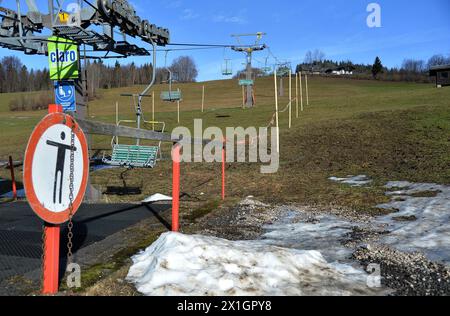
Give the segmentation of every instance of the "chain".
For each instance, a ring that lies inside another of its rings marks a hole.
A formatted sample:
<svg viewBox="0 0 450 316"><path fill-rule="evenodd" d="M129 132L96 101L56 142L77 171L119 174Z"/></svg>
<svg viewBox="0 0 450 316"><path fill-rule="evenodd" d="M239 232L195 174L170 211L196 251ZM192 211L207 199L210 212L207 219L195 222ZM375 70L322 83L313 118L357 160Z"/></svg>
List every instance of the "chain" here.
<svg viewBox="0 0 450 316"><path fill-rule="evenodd" d="M73 264L72 259L73 255L72 251L73 247L73 226L74 228L73 222L74 204L73 206L74 200L74 171L75 149L75 123L72 118L71 140L70 161L70 168L69 201L69 211L68 234L68 242L67 246L68 250L67 257L68 265Z"/></svg>

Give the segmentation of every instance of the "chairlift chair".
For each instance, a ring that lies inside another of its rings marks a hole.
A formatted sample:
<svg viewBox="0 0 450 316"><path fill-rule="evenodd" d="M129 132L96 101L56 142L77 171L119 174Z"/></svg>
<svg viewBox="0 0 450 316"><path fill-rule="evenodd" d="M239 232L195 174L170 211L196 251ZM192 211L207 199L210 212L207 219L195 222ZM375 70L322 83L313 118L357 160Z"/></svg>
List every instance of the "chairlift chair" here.
<svg viewBox="0 0 450 316"><path fill-rule="evenodd" d="M169 85L169 90L167 91L162 91L160 96L162 101L169 102L175 102L182 101L182 95L181 91L177 90L172 90L172 83L173 81L172 76L172 72L168 69L167 69L169 73L169 77L168 81Z"/></svg>
<svg viewBox="0 0 450 316"><path fill-rule="evenodd" d="M233 73L231 61L228 59L226 59L222 67L222 75L227 76L231 76Z"/></svg>
<svg viewBox="0 0 450 316"><path fill-rule="evenodd" d="M273 68L267 67L263 67L261 70L265 75L269 75L271 73L272 69Z"/></svg>
<svg viewBox="0 0 450 316"><path fill-rule="evenodd" d="M268 58L269 58L268 56L265 60L264 68L263 66L261 69L261 70L265 75L269 75L272 71L272 68L268 66Z"/></svg>
<svg viewBox="0 0 450 316"><path fill-rule="evenodd" d="M142 146L140 143L140 139L137 139L136 145L130 145L120 144L118 137L113 137L112 142L112 154L110 159L107 159L104 154L102 161L106 164L117 167L136 168L155 168L159 155L162 160L161 145L160 141L158 146ZM119 121L118 116L118 109L116 109L116 122L117 126L126 123L137 124L137 129L141 129L142 123L156 125L161 124L163 133L165 129L165 123L146 121L143 114L142 107L142 101L143 97L149 97L148 93L155 83L156 77L156 46L152 41L153 51L153 65L155 65L151 82L141 94L124 94L120 96L132 97L135 109L137 120L125 120Z"/></svg>
<svg viewBox="0 0 450 316"><path fill-rule="evenodd" d="M175 102L182 101L182 95L181 91L177 90L172 90L173 76L173 72L167 66L167 55L169 51L166 51L165 62L165 68L167 71L169 75L167 82L169 85L169 90L167 91L162 91L160 97L162 101L167 102Z"/></svg>
<svg viewBox="0 0 450 316"><path fill-rule="evenodd" d="M277 66L277 75L282 76L286 76L288 75L291 68L290 64L288 63L282 63Z"/></svg>

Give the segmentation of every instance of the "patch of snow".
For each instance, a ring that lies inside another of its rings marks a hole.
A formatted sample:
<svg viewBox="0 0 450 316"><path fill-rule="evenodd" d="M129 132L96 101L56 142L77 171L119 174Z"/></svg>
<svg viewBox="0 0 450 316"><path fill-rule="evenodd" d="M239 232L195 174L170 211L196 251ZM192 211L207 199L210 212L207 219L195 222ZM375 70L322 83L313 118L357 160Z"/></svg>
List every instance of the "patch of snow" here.
<svg viewBox="0 0 450 316"><path fill-rule="evenodd" d="M418 251L426 255L430 260L450 263L450 187L442 185L421 183L397 182L389 182L386 186L387 189L400 189L399 191L387 192L387 195L392 197L392 201L386 204L378 205L379 208L400 210L399 212L382 217L376 220L379 222L387 225L387 229L392 232L381 240L384 243L393 246L399 250L411 252ZM422 192L436 192L436 197L415 197L410 195L416 194ZM405 221L395 221L394 219L400 217L413 217L417 218L417 220Z"/></svg>
<svg viewBox="0 0 450 316"><path fill-rule="evenodd" d="M389 233L381 238L380 242L406 252L420 252L425 255L429 260L442 262L446 264L450 264L450 186L428 183L413 183L405 181L394 181L387 183L385 187L390 191L385 194L391 198L391 202L376 206L379 208L390 210L398 210L398 212L374 219L373 223L377 225L383 225ZM357 179L355 177L342 181L345 178L329 178L344 183L351 184ZM425 192L434 192L436 196L424 194L421 198L420 194ZM321 226L316 226L317 232L321 231ZM363 180L365 176L359 176L359 180ZM397 220L403 218L406 220Z"/></svg>
<svg viewBox="0 0 450 316"><path fill-rule="evenodd" d="M369 177L365 175L353 176L349 175L349 176L345 178L331 177L328 179L334 182L342 183L343 184L347 184L353 187L361 187L369 184L373 182L372 181Z"/></svg>
<svg viewBox="0 0 450 316"><path fill-rule="evenodd" d="M151 203L167 201L172 201L172 197L171 197L164 195L158 193L151 196L142 201L142 203Z"/></svg>
<svg viewBox="0 0 450 316"><path fill-rule="evenodd" d="M272 246L259 241L242 241L236 242L205 236L189 236L176 233L167 233L145 251L132 258L134 263L129 272L127 280L135 284L139 292L149 296L173 296L177 295L200 296L241 296L318 295L372 295L378 293L366 286L367 278L366 274L348 265L338 264L328 264L319 251L303 251Z"/></svg>
<svg viewBox="0 0 450 316"><path fill-rule="evenodd" d="M268 244L296 249L311 250L319 249L324 256L326 260L333 262L346 261L352 255L352 250L342 246L341 242L344 236L352 232L352 228L358 225L331 215L316 215L313 220L304 220L296 222L295 218L298 214L291 212L286 217L274 224L265 226L266 233L263 236L264 242Z"/></svg>

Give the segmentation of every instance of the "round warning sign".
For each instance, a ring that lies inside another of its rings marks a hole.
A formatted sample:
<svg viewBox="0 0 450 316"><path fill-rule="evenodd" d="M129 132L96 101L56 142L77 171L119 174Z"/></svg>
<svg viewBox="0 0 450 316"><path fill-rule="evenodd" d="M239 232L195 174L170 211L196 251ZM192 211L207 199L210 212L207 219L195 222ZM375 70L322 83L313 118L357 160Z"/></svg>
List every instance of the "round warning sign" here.
<svg viewBox="0 0 450 316"><path fill-rule="evenodd" d="M29 204L37 215L46 222L52 224L61 224L67 222L70 216L71 170L71 154L73 151L73 203L72 216L76 213L82 202L86 191L89 173L89 167L88 148L86 138L83 132L71 116L60 113L56 113L46 116L36 127L30 139L25 156L24 167L24 187ZM72 146L72 132L74 142Z"/></svg>

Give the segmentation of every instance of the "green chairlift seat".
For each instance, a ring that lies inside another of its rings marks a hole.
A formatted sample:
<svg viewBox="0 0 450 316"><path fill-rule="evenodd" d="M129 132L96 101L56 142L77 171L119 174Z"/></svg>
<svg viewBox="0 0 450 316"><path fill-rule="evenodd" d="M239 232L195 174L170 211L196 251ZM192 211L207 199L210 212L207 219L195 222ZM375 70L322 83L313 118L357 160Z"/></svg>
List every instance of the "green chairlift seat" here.
<svg viewBox="0 0 450 316"><path fill-rule="evenodd" d="M271 67L264 67L260 70L265 74L266 74L266 75L271 73L272 69Z"/></svg>
<svg viewBox="0 0 450 316"><path fill-rule="evenodd" d="M170 102L174 102L181 101L182 99L182 95L181 91L165 91L161 92L161 98L163 101Z"/></svg>
<svg viewBox="0 0 450 316"><path fill-rule="evenodd" d="M222 71L222 75L225 76L229 76L233 75L233 71L230 69L223 69Z"/></svg>
<svg viewBox="0 0 450 316"><path fill-rule="evenodd" d="M222 67L222 75L225 76L229 76L233 75L232 64L231 65L231 60L227 59L225 59L225 61Z"/></svg>
<svg viewBox="0 0 450 316"><path fill-rule="evenodd" d="M155 168L159 151L159 146L147 146L125 145L117 144L114 145L112 155L110 160L103 158L104 163L110 165L119 167L140 168Z"/></svg>

